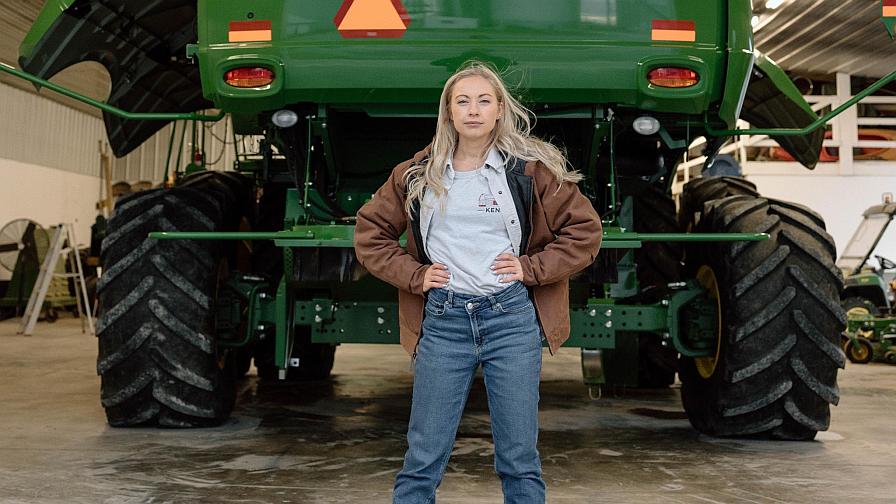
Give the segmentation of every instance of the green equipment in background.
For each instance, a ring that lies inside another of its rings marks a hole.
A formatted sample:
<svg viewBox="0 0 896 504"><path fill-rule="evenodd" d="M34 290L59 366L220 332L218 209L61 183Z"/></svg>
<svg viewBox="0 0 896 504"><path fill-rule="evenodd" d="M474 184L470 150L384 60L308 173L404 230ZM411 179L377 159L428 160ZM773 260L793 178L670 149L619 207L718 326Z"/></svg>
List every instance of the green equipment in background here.
<svg viewBox="0 0 896 504"><path fill-rule="evenodd" d="M877 317L866 314L853 314L849 315L848 327L843 337L843 348L850 361L859 364L865 364L873 360L896 365L896 317L891 316Z"/></svg>
<svg viewBox="0 0 896 504"><path fill-rule="evenodd" d="M877 269L870 265L869 260L896 214L896 204L891 203L892 195L887 196L884 203L872 206L863 212L863 218L836 264L846 275L844 291L842 295L842 305L848 316L848 325L842 339L844 351L851 362L863 364L873 360L896 364L896 315L893 311L896 263L880 255L874 256L878 263Z"/></svg>
<svg viewBox="0 0 896 504"><path fill-rule="evenodd" d="M861 221L837 262L837 267L841 269L845 277L845 286L842 296L842 305L849 315L868 315L877 316L891 312L894 302L894 293L891 283L896 272L896 263L880 255L874 256L880 267L874 268L868 261L891 223L896 212L896 204L888 202L868 207L863 213Z"/></svg>

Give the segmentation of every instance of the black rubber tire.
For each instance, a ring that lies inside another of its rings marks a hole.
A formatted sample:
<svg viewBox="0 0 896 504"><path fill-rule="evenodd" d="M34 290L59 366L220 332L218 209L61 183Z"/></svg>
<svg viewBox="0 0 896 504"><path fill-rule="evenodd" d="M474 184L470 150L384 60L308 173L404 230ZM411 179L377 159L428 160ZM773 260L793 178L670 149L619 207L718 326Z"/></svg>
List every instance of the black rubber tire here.
<svg viewBox="0 0 896 504"><path fill-rule="evenodd" d="M684 230L693 229L699 222L706 202L735 195L759 196L755 184L741 177L719 176L694 178L684 185L680 202L679 223L680 228Z"/></svg>
<svg viewBox="0 0 896 504"><path fill-rule="evenodd" d="M677 370L678 372L677 350L671 345L664 346L659 335L651 333L637 333L639 346L638 353L638 388L665 388L674 383Z"/></svg>
<svg viewBox="0 0 896 504"><path fill-rule="evenodd" d="M664 188L657 184L647 184L624 179L620 181L620 193L632 196L633 212L633 227L635 232L644 233L671 233L678 232L674 199ZM642 290L658 287L663 288L669 283L681 281L683 250L681 243L673 242L645 242L641 248L634 250L639 285ZM673 346L663 346L661 337L657 334L641 333L631 333L627 337L638 337L638 388L664 388L674 383L677 370L677 352Z"/></svg>
<svg viewBox="0 0 896 504"><path fill-rule="evenodd" d="M872 361L874 354L873 344L867 339L863 337L858 337L856 339L861 348L857 349L851 340L845 346L845 353L850 362L858 364L866 364Z"/></svg>
<svg viewBox="0 0 896 504"><path fill-rule="evenodd" d="M226 219L231 226L236 227L240 218L246 216L252 216L254 212L253 208L255 199L253 185L245 176L235 172L207 171L201 171L186 176L179 180L177 186L197 188L208 194L213 195L216 201L227 201L229 206L224 209Z"/></svg>
<svg viewBox="0 0 896 504"><path fill-rule="evenodd" d="M244 231L251 231L251 222L254 221L255 205L254 185L243 175L237 172L225 172L208 170L190 174L178 180L177 186L198 188L218 199L223 199L232 202L226 217L230 223L245 217L247 227L238 229ZM237 379L245 376L251 367L253 348L251 347L233 349L234 372ZM255 272L250 263L251 251L245 250L245 264L241 258L231 257L231 267L245 271L250 270ZM260 243L270 244L267 240L254 243L255 247ZM238 225L234 225L233 230L237 230Z"/></svg>
<svg viewBox="0 0 896 504"><path fill-rule="evenodd" d="M293 381L297 382L323 380L329 378L335 361L335 351L336 345L310 342L310 327L297 327L295 331L292 356L300 359L300 364L298 368L288 368L285 381ZM272 353L260 352L256 354L255 361L259 378L272 381L278 379L278 368L274 365Z"/></svg>
<svg viewBox="0 0 896 504"><path fill-rule="evenodd" d="M845 356L839 345L840 335L846 324L845 313L839 303L839 295L843 287L842 273L834 266L835 250L833 240L811 217L796 206L750 196L735 196L712 201L698 227L697 232L763 232L771 235L768 241L728 243L702 243L687 247L688 269L693 274L703 265L710 267L716 276L721 303L722 331L715 371L707 378L700 376L693 358L681 358L682 401L692 425L701 432L715 436L755 436L779 439L808 440L829 426L831 404L838 404L837 369L845 366Z"/></svg>
<svg viewBox="0 0 896 504"><path fill-rule="evenodd" d="M296 327L291 357L299 358L300 366L296 368L288 368L286 381L302 381L326 379L330 376L335 358L336 345L310 342L310 327ZM287 186L270 184L265 187L259 202L257 219L255 228L260 231L278 231L283 229ZM253 271L260 273L275 281L283 275L283 251L271 242L264 242L256 245L253 261ZM259 377L264 380L278 380L278 369L274 362L274 336L271 336L256 344L254 350L254 361Z"/></svg>
<svg viewBox="0 0 896 504"><path fill-rule="evenodd" d="M644 242L641 248L635 250L635 256L638 272L638 277L641 288L652 286L664 286L672 282L677 282L681 280L683 245L677 242ZM673 233L679 231L676 215L674 198L660 186L653 184L632 193L634 220L634 231L640 233ZM625 185L620 189L625 194Z"/></svg>
<svg viewBox="0 0 896 504"><path fill-rule="evenodd" d="M97 369L102 382L101 399L110 425L118 427L153 425L169 427L217 426L230 415L235 399L235 381L233 353L219 350L215 337L215 290L221 262L226 260L228 245L219 241L153 240L146 237L149 231L211 231L235 229L240 217L241 195L231 191L210 189L220 188L219 177L206 175L207 183L138 192L119 200L102 246L102 262L106 268L97 286L100 303L97 331L99 350Z"/></svg>
<svg viewBox="0 0 896 504"><path fill-rule="evenodd" d="M879 317L881 314L880 308L871 301L865 298L855 296L842 300L841 305L848 315L851 310L855 309L862 310L867 310L867 315L875 317Z"/></svg>
<svg viewBox="0 0 896 504"><path fill-rule="evenodd" d="M262 232L283 230L286 205L287 186L282 184L266 184L258 203L258 213L252 229ZM252 259L254 272L264 275L275 281L281 277L283 269L283 248L277 247L270 239L255 243Z"/></svg>

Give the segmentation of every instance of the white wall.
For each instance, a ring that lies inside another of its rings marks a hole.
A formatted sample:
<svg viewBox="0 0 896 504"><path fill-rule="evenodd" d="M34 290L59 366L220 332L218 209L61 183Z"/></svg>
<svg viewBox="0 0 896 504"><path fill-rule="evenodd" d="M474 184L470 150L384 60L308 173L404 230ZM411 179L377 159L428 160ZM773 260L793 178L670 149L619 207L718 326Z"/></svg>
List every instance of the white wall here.
<svg viewBox="0 0 896 504"><path fill-rule="evenodd" d="M896 166L893 166L894 176L831 176L810 174L792 175L752 175L748 174L746 178L756 184L761 195L797 202L808 206L823 216L829 232L834 238L839 256L861 220L862 212L869 207L882 202L881 197L882 193L889 192L896 194ZM896 261L896 222L887 231L876 249L875 253ZM876 266L876 261L872 259L872 263Z"/></svg>
<svg viewBox="0 0 896 504"><path fill-rule="evenodd" d="M74 222L76 236L79 246L89 246L90 228L96 216L95 203L100 197L101 178L21 162L0 157L0 179L5 181L0 187L0 227L17 218L30 218L46 228L62 222ZM10 274L0 267L0 279L9 279Z"/></svg>

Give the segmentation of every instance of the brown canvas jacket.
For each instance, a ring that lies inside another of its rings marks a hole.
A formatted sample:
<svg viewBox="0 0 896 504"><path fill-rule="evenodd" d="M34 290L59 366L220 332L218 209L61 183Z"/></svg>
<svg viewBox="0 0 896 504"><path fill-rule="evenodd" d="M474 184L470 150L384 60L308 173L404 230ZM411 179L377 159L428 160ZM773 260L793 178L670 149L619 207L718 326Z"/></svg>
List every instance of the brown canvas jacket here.
<svg viewBox="0 0 896 504"><path fill-rule="evenodd" d="M559 186L553 174L539 161L530 161L525 164L524 175L533 178L534 186L530 220L530 233L525 253L519 257L523 272L523 283L529 288L542 330L552 354L568 339L570 330L569 305L569 277L590 265L595 259L600 248L602 231L599 215L574 183L565 182ZM355 251L360 264L372 274L398 288L400 342L409 355L415 351L423 320L425 299L423 289L424 275L430 264L421 263L414 233L408 232L406 250L400 246L398 240L409 224L404 208L406 192L403 175L408 168L429 154L430 144L412 158L396 166L387 180L358 212L354 238Z"/></svg>

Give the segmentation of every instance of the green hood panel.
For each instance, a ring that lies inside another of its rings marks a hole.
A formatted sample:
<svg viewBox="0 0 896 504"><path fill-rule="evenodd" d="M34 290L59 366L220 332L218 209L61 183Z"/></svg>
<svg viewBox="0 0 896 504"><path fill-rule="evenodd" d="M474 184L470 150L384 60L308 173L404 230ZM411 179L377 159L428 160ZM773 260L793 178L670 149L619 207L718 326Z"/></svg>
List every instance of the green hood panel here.
<svg viewBox="0 0 896 504"><path fill-rule="evenodd" d="M106 102L116 107L133 112L191 112L212 107L212 103L202 98L199 68L186 59L185 46L196 41L196 0L164 0L153 2L133 0L50 0L45 5L37 20L21 45L19 63L24 70L46 80L67 67L85 61L97 61L106 68L111 78L111 92ZM104 120L109 141L116 156L124 156L166 125L166 121L128 121L104 112Z"/></svg>
<svg viewBox="0 0 896 504"><path fill-rule="evenodd" d="M745 97L741 117L749 122L753 128L803 128L816 120L817 116L789 78L773 61L757 53L755 63ZM824 137L824 129L820 128L806 135L796 136L772 136L778 143L799 162L811 170L818 162Z"/></svg>

